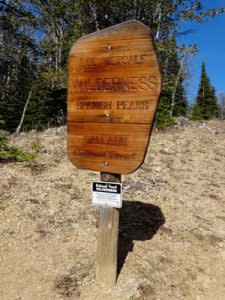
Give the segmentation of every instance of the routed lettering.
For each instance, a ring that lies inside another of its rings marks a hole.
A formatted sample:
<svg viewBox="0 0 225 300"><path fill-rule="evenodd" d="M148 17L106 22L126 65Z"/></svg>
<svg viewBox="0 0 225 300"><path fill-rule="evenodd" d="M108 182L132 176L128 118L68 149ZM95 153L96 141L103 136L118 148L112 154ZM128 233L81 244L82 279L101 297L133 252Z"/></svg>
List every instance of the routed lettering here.
<svg viewBox="0 0 225 300"><path fill-rule="evenodd" d="M152 100L120 100L114 101L114 103L111 101L97 101L79 100L81 101L76 101L74 102L75 106L76 109L81 110L109 110L113 109L120 110L140 110L145 111L149 110L150 106L150 101Z"/></svg>
<svg viewBox="0 0 225 300"><path fill-rule="evenodd" d="M82 110L85 109L97 109L95 110L103 109L101 110L107 109L111 109L112 107L112 102L110 101L87 101L84 100L80 101L76 101L75 104L76 109Z"/></svg>
<svg viewBox="0 0 225 300"><path fill-rule="evenodd" d="M156 77L152 76L144 75L146 76L136 77L118 77L108 78L110 77L104 78L78 78L75 80L73 82L76 92L90 92L107 91L114 92L119 91L123 92L123 91L146 90L152 90L156 87L157 83L157 81Z"/></svg>
<svg viewBox="0 0 225 300"><path fill-rule="evenodd" d="M131 64L129 65L136 64L144 64L148 55L144 55L145 54L141 55L127 55L113 56L109 56L104 59L105 65L110 65L127 64Z"/></svg>
<svg viewBox="0 0 225 300"><path fill-rule="evenodd" d="M77 157L83 158L102 159L108 159L123 160L127 161L132 160L130 161L135 160L137 154L135 153L128 154L115 151L97 152L89 150L80 150L76 149L73 153L74 156Z"/></svg>
<svg viewBox="0 0 225 300"><path fill-rule="evenodd" d="M143 100L145 101L117 101L117 109L120 110L148 110L149 108L149 101L147 100Z"/></svg>
<svg viewBox="0 0 225 300"><path fill-rule="evenodd" d="M86 136L85 138L85 142L88 144L110 145L117 146L126 146L128 142L128 140L127 136L122 136L104 135L100 135L98 136Z"/></svg>
<svg viewBox="0 0 225 300"><path fill-rule="evenodd" d="M84 36L77 40L71 49L68 61L68 99L67 122L68 141L67 146L69 159L79 168L121 174L127 174L136 170L142 163L146 154L149 140L159 99L161 88L161 77L150 29L138 21L132 20Z"/></svg>
<svg viewBox="0 0 225 300"><path fill-rule="evenodd" d="M107 56L103 58L94 57L90 57L85 59L82 58L81 60L81 64L85 67L93 67L99 64L110 65L137 65L146 63L149 56L151 55L141 54L135 54L133 55L123 55Z"/></svg>

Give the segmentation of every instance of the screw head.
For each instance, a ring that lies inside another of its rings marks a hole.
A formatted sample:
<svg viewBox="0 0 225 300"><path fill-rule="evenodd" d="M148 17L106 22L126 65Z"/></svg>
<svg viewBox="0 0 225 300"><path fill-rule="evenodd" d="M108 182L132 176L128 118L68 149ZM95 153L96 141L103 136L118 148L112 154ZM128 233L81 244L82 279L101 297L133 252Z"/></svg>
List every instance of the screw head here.
<svg viewBox="0 0 225 300"><path fill-rule="evenodd" d="M99 164L103 166L108 166L110 164L107 162L103 162Z"/></svg>

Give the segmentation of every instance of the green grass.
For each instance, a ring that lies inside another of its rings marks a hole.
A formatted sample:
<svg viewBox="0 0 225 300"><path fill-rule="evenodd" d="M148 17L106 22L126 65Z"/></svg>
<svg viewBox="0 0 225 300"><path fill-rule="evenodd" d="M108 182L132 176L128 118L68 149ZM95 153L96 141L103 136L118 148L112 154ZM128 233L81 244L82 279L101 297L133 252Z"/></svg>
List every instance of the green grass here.
<svg viewBox="0 0 225 300"><path fill-rule="evenodd" d="M18 147L9 145L9 141L8 140L5 136L1 135L0 136L0 163L13 161L20 162L28 162L33 160L37 155L37 153L35 152L25 152L21 149Z"/></svg>

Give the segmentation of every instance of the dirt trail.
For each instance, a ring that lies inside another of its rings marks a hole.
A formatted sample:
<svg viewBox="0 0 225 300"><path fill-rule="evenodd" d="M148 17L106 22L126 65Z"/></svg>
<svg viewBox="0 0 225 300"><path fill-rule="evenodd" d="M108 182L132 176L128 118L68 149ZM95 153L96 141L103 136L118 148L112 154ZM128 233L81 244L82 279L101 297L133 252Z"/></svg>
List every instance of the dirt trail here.
<svg viewBox="0 0 225 300"><path fill-rule="evenodd" d="M53 300L94 299L98 300L189 299L225 300L225 122L211 121L202 126L193 123L188 126L174 128L163 132L154 131L145 162L137 172L123 177L124 185L124 203L121 212L119 254L119 265L120 271L117 285L111 290L104 290L95 283L95 255L97 224L95 208L90 205L90 182L98 179L98 172L78 170L69 162L66 156L65 127L50 129L41 133L32 132L23 134L11 141L29 150L33 143L39 151L37 159L31 163L9 163L0 165L1 178L0 191L0 300Z"/></svg>

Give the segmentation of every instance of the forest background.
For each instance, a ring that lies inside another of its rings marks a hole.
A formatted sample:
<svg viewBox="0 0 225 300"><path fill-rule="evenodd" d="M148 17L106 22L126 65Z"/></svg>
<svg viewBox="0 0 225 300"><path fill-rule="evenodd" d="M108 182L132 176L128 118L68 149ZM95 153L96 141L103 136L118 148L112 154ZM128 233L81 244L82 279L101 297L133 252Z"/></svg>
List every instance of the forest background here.
<svg viewBox="0 0 225 300"><path fill-rule="evenodd" d="M13 1L5 0L0 2L0 66L1 70L0 79L0 129L18 133L20 130L41 129L51 126L63 125L66 121L67 58L69 50L72 45L79 37L130 19L136 19L150 27L157 50L163 81L163 88L156 118L156 126L163 127L173 124L175 116L183 116L192 115L196 119L217 117L225 112L224 107L219 108L215 94L215 90L211 84L206 72L205 64L202 68L202 74L197 97L193 107L190 106L187 100L184 82L190 77L189 59L198 52L196 44L179 46L176 41L179 36L189 34L189 30L182 31L182 22L204 22L210 17L215 17L225 12L225 8L204 8L202 1L192 0L131 0L104 1L98 0L46 0L29 1L19 0ZM206 93L208 99L204 99Z"/></svg>

